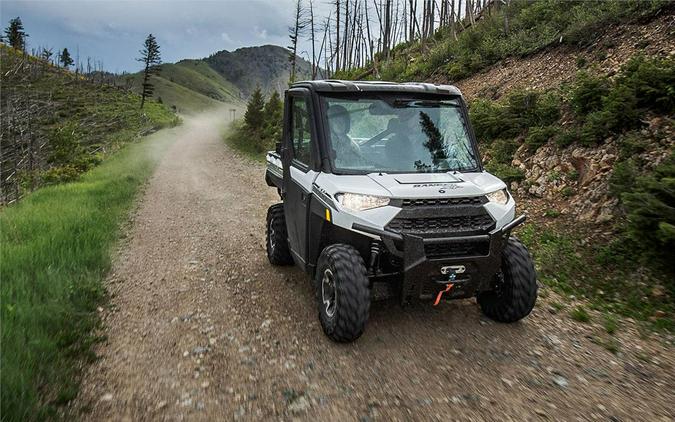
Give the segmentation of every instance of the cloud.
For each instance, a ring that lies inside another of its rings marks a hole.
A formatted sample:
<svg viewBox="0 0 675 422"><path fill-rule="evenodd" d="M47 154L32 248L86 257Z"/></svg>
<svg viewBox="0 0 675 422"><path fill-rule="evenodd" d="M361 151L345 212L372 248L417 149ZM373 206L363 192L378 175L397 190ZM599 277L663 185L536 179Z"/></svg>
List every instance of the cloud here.
<svg viewBox="0 0 675 422"><path fill-rule="evenodd" d="M83 57L90 56L103 61L110 70L136 71L138 66L133 57L148 33L153 33L160 43L164 61L175 61L185 58L201 58L220 50L270 43L284 46L288 44L287 27L292 24L295 0L197 0L193 1L177 0L144 0L138 1L116 0L41 0L2 0L2 16L20 16L29 35L30 46L51 45L58 48L78 46ZM330 4L321 0L314 0L317 16L327 15Z"/></svg>
<svg viewBox="0 0 675 422"><path fill-rule="evenodd" d="M225 32L222 32L221 35L221 39L227 43L229 44L233 43L233 41L229 35Z"/></svg>

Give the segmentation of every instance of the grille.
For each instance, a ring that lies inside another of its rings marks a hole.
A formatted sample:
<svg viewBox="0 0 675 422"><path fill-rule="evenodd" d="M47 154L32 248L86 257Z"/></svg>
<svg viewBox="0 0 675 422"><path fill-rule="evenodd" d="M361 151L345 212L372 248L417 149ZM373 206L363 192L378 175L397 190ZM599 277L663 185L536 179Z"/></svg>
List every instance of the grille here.
<svg viewBox="0 0 675 422"><path fill-rule="evenodd" d="M489 230L493 227L495 221L486 213L477 215L465 215L446 217L422 218L396 218L388 224L388 229L398 232L403 232L425 234L432 234L436 232L481 232Z"/></svg>
<svg viewBox="0 0 675 422"><path fill-rule="evenodd" d="M486 196L474 196L472 197L442 198L400 199L401 210L393 220L389 222L386 228L399 233L415 235L423 237L439 237L483 234L495 227L495 222L483 206L487 201Z"/></svg>
<svg viewBox="0 0 675 422"><path fill-rule="evenodd" d="M485 202L485 198L480 196L474 197L448 198L415 199L404 199L402 202L402 207L409 208L433 206L476 205L481 205Z"/></svg>
<svg viewBox="0 0 675 422"><path fill-rule="evenodd" d="M489 241L469 241L467 242L454 242L434 244L426 244L424 247L426 256L429 258L444 258L470 256L487 256L489 253Z"/></svg>

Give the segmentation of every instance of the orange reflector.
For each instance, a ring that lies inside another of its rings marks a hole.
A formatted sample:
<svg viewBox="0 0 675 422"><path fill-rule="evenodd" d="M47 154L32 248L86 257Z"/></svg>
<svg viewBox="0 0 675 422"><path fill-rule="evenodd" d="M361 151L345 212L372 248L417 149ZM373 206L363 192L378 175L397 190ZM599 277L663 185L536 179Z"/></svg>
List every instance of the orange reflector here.
<svg viewBox="0 0 675 422"><path fill-rule="evenodd" d="M329 209L325 209L325 217L326 221L331 221L331 214Z"/></svg>

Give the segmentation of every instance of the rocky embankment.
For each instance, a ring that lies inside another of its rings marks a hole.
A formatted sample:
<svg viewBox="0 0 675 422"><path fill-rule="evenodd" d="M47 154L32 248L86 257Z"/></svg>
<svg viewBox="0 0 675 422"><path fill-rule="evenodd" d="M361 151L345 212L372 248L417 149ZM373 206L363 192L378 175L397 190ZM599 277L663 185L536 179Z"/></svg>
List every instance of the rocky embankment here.
<svg viewBox="0 0 675 422"><path fill-rule="evenodd" d="M512 183L511 189L521 197L544 198L561 213L569 214L580 221L599 224L612 221L619 211L617 198L611 195L609 186L615 163L621 158L620 145L621 139L610 138L600 146L587 147L577 146L561 149L551 142L541 147L533 154L529 153L526 145L522 145L515 154L511 164L524 172L526 180ZM675 144L675 129L672 122L664 118L656 117L648 120L648 126L639 133L649 146L648 150L632 158L644 163L643 171L648 171L662 162L671 152Z"/></svg>

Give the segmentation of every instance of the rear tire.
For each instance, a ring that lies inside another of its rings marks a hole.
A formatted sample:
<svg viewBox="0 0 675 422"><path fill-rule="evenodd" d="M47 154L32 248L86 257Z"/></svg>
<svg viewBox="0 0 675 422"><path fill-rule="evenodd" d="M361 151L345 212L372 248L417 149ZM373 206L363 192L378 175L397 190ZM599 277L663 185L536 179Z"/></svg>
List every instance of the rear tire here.
<svg viewBox="0 0 675 422"><path fill-rule="evenodd" d="M510 236L502 252L502 271L501 276L503 280L499 280L495 290L479 293L477 300L484 314L495 321L507 323L515 322L525 317L533 310L537 297L537 288L536 273L531 256L523 244L517 238Z"/></svg>
<svg viewBox="0 0 675 422"><path fill-rule="evenodd" d="M324 333L332 340L338 342L351 342L360 337L364 331L369 316L370 300L370 291L366 268L363 260L358 251L351 246L343 244L335 244L327 247L323 250L319 258L315 278L316 292L319 310L319 317Z"/></svg>
<svg viewBox="0 0 675 422"><path fill-rule="evenodd" d="M266 230L267 246L267 254L269 261L272 265L291 265L293 262L288 241L287 229L284 212L283 203L270 206L267 215L267 226Z"/></svg>

